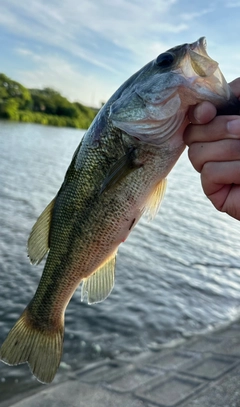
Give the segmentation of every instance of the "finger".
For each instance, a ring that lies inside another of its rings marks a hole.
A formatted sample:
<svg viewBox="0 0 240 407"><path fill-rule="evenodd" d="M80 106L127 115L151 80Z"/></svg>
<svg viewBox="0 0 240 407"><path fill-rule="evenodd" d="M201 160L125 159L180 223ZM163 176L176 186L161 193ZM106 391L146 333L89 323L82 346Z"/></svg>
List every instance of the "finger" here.
<svg viewBox="0 0 240 407"><path fill-rule="evenodd" d="M240 185L240 161L232 161L228 162L207 162L203 167L201 174L201 178L202 184L205 194L209 197L221 189L226 185L231 185L233 184Z"/></svg>
<svg viewBox="0 0 240 407"><path fill-rule="evenodd" d="M231 161L240 160L240 140L223 139L216 142L204 142L195 143L191 144L188 152L189 158L194 168L199 172L201 172L203 167L206 162L210 162Z"/></svg>
<svg viewBox="0 0 240 407"><path fill-rule="evenodd" d="M238 78L229 83L229 87L230 86L232 90L235 95L235 96L239 97L240 95L240 78Z"/></svg>
<svg viewBox="0 0 240 407"><path fill-rule="evenodd" d="M205 101L197 105L190 108L188 113L189 121L193 124L206 124L216 116L217 111L215 106L209 102ZM238 78L229 83L229 85L231 88L233 93L238 97L240 96L240 78Z"/></svg>
<svg viewBox="0 0 240 407"><path fill-rule="evenodd" d="M207 101L203 101L205 102L199 103L198 105L190 107L188 114L189 121L193 124L203 124L207 123L213 119L216 115L217 111L215 106L209 102Z"/></svg>
<svg viewBox="0 0 240 407"><path fill-rule="evenodd" d="M217 198L221 206L221 211L226 213L234 218L238 220L240 220L240 208L239 204L240 200L240 186L238 185L229 185L223 187L222 190L225 190L225 199L221 190L220 192L215 194L215 198L213 195L209 198L215 201L216 201ZM221 205L220 199L224 200ZM228 192L227 190L228 187Z"/></svg>
<svg viewBox="0 0 240 407"><path fill-rule="evenodd" d="M205 193L217 209L228 214L236 219L240 220L240 208L239 204L240 200L240 187L239 183L240 177L240 162L238 161L236 162L214 163L206 163L201 174L202 185Z"/></svg>
<svg viewBox="0 0 240 407"><path fill-rule="evenodd" d="M187 127L184 134L184 140L185 144L189 145L196 142L201 142L214 141L226 138L240 139L240 120L239 116L217 116L210 122L202 126L190 124ZM234 124L230 122L235 122Z"/></svg>

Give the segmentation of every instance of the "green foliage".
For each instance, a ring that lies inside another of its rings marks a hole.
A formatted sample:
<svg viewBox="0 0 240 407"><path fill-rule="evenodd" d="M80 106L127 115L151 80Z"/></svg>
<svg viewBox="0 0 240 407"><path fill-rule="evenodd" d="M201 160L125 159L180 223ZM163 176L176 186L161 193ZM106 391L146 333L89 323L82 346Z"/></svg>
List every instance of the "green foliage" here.
<svg viewBox="0 0 240 407"><path fill-rule="evenodd" d="M19 83L15 81L13 81L5 75L4 74L0 74L0 95L1 103L5 102L9 99L15 99L18 104L19 109L24 109L28 107L31 100L31 96L29 90Z"/></svg>
<svg viewBox="0 0 240 407"><path fill-rule="evenodd" d="M69 127L85 129L86 128L91 124L89 123L87 127L84 125L88 123L86 121L82 121L79 119L74 119L70 117L64 116L51 115L43 113L38 112L26 111L19 111L19 115L18 120L22 122L28 122L41 124L45 125L49 125L61 127Z"/></svg>
<svg viewBox="0 0 240 407"><path fill-rule="evenodd" d="M0 117L7 119L14 120L18 120L19 118L18 110L19 106L18 102L17 100L13 98L8 98L10 99L6 99L3 103L0 104Z"/></svg>
<svg viewBox="0 0 240 407"><path fill-rule="evenodd" d="M58 92L50 88L46 88L42 90L38 89L27 89L17 82L13 81L4 74L0 74L0 118L3 118L13 120L18 120L24 122L29 122L59 126L81 128L88 128L97 113L97 109L87 107L77 102L73 104L69 101Z"/></svg>

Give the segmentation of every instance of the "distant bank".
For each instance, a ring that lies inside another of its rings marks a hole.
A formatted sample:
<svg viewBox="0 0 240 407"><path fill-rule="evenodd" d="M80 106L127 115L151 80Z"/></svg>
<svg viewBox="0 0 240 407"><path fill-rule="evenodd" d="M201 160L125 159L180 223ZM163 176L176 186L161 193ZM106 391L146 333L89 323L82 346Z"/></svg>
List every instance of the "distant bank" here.
<svg viewBox="0 0 240 407"><path fill-rule="evenodd" d="M50 88L38 89L28 89L19 83L10 79L4 74L0 72L0 119L7 119L15 121L35 123L46 125L50 125L64 127L69 127L87 129L99 110L97 109L85 106L78 102L72 103L58 92Z"/></svg>

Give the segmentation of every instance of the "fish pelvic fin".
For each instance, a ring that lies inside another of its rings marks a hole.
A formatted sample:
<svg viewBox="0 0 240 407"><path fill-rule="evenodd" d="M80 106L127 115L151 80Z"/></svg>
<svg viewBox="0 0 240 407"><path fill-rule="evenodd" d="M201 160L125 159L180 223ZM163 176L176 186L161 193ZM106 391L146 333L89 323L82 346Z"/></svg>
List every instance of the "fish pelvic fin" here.
<svg viewBox="0 0 240 407"><path fill-rule="evenodd" d="M148 216L150 221L152 219L156 216L156 214L164 197L167 185L167 179L162 179L156 186L152 192L149 196L145 206L145 212Z"/></svg>
<svg viewBox="0 0 240 407"><path fill-rule="evenodd" d="M34 327L29 316L28 308L27 307L21 316L9 333L5 341L0 349L0 359L5 363L9 365L16 365L28 362L30 369L35 377L42 383L50 383L54 378L60 363L62 354L63 342L64 327L63 325L56 330L46 330Z"/></svg>

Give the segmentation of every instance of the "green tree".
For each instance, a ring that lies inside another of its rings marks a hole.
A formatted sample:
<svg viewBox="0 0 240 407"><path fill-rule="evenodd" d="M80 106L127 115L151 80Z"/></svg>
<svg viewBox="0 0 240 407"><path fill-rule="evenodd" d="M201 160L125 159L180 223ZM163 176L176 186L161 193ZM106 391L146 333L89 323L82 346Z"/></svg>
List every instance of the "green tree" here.
<svg viewBox="0 0 240 407"><path fill-rule="evenodd" d="M8 99L16 99L19 109L27 109L31 103L31 97L30 93L27 88L24 87L24 86L17 82L12 80L5 75L4 74L0 74L0 103L4 103Z"/></svg>
<svg viewBox="0 0 240 407"><path fill-rule="evenodd" d="M72 103L55 90L49 87L42 89L28 89L19 83L10 79L4 74L0 72L0 118L45 124L57 126L64 126L80 128L88 128L97 113L97 109L93 109L85 106L77 102L76 103Z"/></svg>
<svg viewBox="0 0 240 407"><path fill-rule="evenodd" d="M11 98L4 101L4 102L0 104L0 117L7 119L14 120L18 120L19 118L18 109L19 105L17 100L13 98Z"/></svg>

